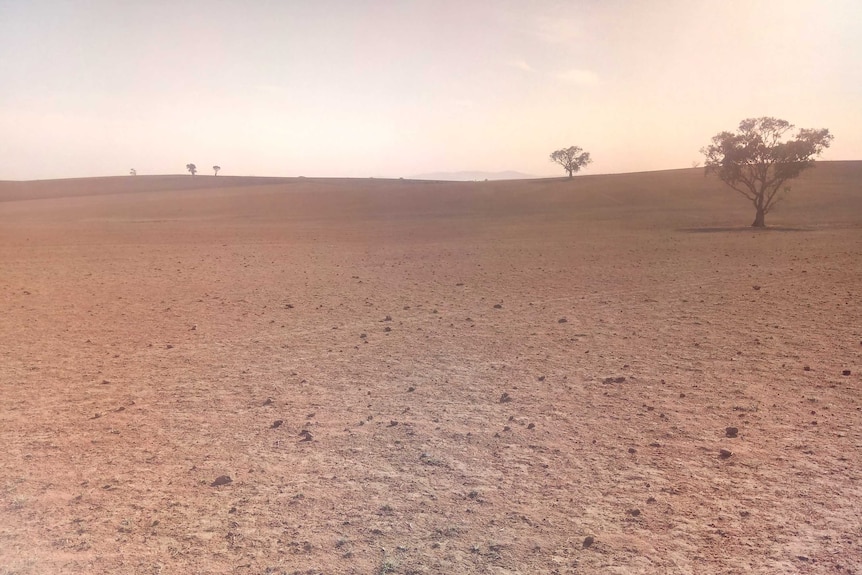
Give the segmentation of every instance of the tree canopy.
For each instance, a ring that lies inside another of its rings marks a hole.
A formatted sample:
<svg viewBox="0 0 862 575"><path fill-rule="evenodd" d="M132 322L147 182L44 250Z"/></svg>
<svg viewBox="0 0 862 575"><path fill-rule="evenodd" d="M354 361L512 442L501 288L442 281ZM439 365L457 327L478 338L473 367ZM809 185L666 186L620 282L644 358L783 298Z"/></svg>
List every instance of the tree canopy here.
<svg viewBox="0 0 862 575"><path fill-rule="evenodd" d="M795 127L787 121L770 117L743 119L735 133L724 131L713 137L712 144L700 150L705 157L706 174L715 174L726 184L752 202L757 212L752 227L765 227L765 216L780 200L783 192L790 190L784 184L814 165L814 159L829 147L833 138L828 129L800 129L794 138L784 141L783 137Z"/></svg>
<svg viewBox="0 0 862 575"><path fill-rule="evenodd" d="M550 154L550 159L554 162L562 166L567 172L570 178L582 168L592 162L589 152L584 152L583 149L577 146L570 146L572 147L562 149L555 151Z"/></svg>
<svg viewBox="0 0 862 575"><path fill-rule="evenodd" d="M186 169L190 172L192 176L195 176L197 169L196 165L194 163L190 163L186 165Z"/></svg>

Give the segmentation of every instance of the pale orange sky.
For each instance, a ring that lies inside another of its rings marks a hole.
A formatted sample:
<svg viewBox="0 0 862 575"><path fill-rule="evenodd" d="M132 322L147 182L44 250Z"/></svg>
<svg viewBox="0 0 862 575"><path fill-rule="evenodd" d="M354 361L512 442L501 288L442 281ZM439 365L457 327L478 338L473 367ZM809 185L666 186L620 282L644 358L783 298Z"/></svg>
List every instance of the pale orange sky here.
<svg viewBox="0 0 862 575"><path fill-rule="evenodd" d="M516 1L426 0L404 1L226 1L0 0L0 179L32 179L87 176L183 172L190 161L206 174L217 163L225 175L397 177L435 171L514 170L539 175L564 175L547 157L555 149L579 144L595 158L587 174L689 167L716 132L734 129L741 119L765 114L786 119L800 127L830 129L837 139L823 159L862 159L862 4L856 0L793 1Z"/></svg>

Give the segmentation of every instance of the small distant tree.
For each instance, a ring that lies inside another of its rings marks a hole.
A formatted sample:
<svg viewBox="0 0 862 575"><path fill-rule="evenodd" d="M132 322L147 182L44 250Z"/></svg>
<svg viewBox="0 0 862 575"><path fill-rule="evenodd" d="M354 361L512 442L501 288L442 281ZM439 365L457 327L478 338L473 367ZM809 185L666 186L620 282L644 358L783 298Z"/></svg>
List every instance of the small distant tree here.
<svg viewBox="0 0 862 575"><path fill-rule="evenodd" d="M136 176L137 174L136 169L132 168L130 171L130 175L132 176Z"/></svg>
<svg viewBox="0 0 862 575"><path fill-rule="evenodd" d="M221 167L217 165L214 165L213 168L215 177L216 175L217 177L219 170L220 172Z"/></svg>
<svg viewBox="0 0 862 575"><path fill-rule="evenodd" d="M592 161L589 152L584 152L579 146L571 146L571 147L558 150L550 154L550 159L561 166L567 171L569 179L582 168L588 165Z"/></svg>
<svg viewBox="0 0 862 575"><path fill-rule="evenodd" d="M194 163L190 163L186 165L186 169L190 172L192 176L196 176L197 169L196 165Z"/></svg>
<svg viewBox="0 0 862 575"><path fill-rule="evenodd" d="M814 159L830 146L833 137L827 129L800 129L793 140L781 141L785 134L794 128L788 121L770 117L743 119L736 133L722 132L712 138L712 144L700 150L705 157L706 174L715 174L726 184L746 198L755 206L756 214L752 227L765 228L765 217L781 198L783 192L790 190L784 184L814 165Z"/></svg>

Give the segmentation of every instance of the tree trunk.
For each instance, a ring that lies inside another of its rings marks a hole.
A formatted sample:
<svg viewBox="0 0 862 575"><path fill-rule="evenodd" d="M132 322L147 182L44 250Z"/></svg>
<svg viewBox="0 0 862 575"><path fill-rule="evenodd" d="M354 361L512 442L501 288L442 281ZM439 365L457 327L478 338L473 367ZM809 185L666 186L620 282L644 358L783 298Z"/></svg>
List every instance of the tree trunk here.
<svg viewBox="0 0 862 575"><path fill-rule="evenodd" d="M568 172L568 177L571 178L573 177L573 170L569 169Z"/></svg>
<svg viewBox="0 0 862 575"><path fill-rule="evenodd" d="M752 227L759 228L766 228L765 221L765 212L762 206L757 205L756 208L756 216L754 222L752 223Z"/></svg>

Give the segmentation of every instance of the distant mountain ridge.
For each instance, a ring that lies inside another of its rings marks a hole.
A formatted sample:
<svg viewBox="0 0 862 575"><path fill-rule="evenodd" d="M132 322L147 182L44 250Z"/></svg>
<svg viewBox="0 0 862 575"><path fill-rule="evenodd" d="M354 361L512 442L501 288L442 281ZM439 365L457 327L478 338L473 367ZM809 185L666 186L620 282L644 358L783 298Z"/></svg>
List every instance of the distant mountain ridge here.
<svg viewBox="0 0 862 575"><path fill-rule="evenodd" d="M411 176L410 179L425 180L464 181L503 180L533 179L539 177L534 175L513 171L490 172L476 171L460 171L458 172L440 172L428 173Z"/></svg>

